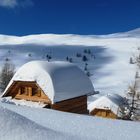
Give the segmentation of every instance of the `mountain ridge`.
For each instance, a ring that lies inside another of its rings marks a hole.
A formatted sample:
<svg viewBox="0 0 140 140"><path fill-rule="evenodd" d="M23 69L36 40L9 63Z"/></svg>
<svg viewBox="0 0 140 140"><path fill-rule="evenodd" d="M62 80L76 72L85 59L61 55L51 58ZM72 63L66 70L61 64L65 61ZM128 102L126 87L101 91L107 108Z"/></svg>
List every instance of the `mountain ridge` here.
<svg viewBox="0 0 140 140"><path fill-rule="evenodd" d="M90 42L94 41L94 39L103 39L120 38L139 38L140 36L140 28L138 28L130 31L118 33L103 35L87 35L69 34L37 34L22 36L18 36L4 35L0 34L0 45L14 45L29 44L52 45L71 45L75 44L80 45L86 45L84 44L88 42L88 44L90 46L92 46L92 43L89 43Z"/></svg>

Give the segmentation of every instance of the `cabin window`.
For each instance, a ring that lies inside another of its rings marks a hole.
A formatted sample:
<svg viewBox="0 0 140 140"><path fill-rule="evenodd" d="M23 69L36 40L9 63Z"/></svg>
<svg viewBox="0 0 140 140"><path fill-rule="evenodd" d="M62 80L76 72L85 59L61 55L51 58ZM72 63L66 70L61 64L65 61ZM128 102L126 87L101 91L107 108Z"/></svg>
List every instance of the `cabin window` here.
<svg viewBox="0 0 140 140"><path fill-rule="evenodd" d="M32 96L36 96L40 97L41 95L41 90L38 88L32 88Z"/></svg>
<svg viewBox="0 0 140 140"><path fill-rule="evenodd" d="M111 116L111 112L109 111L107 111L106 114L106 116Z"/></svg>
<svg viewBox="0 0 140 140"><path fill-rule="evenodd" d="M34 88L30 87L20 87L18 91L18 94L21 95L31 96L35 96L40 97L41 95L41 90L39 88L35 87Z"/></svg>
<svg viewBox="0 0 140 140"><path fill-rule="evenodd" d="M107 115L106 111L103 111L102 114L103 117L106 117Z"/></svg>
<svg viewBox="0 0 140 140"><path fill-rule="evenodd" d="M19 90L19 94L24 95L29 95L28 92L28 87L21 87Z"/></svg>

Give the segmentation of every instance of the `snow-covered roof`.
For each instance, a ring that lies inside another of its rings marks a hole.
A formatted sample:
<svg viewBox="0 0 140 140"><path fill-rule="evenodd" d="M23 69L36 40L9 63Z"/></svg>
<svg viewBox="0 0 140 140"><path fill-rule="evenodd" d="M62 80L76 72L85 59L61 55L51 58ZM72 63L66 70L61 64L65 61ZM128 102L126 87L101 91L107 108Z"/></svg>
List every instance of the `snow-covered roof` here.
<svg viewBox="0 0 140 140"><path fill-rule="evenodd" d="M81 96L94 92L94 89L92 84L90 80L84 72L79 68L75 65L67 62L59 61L50 62L44 61L32 61L23 65L16 73L12 79L4 92L4 95L14 81L29 81L33 82L34 81L39 85L46 95L50 98L52 102L56 102L76 97Z"/></svg>
<svg viewBox="0 0 140 140"><path fill-rule="evenodd" d="M120 106L124 104L125 103L125 99L119 95L117 94L112 94L108 95L105 95L100 97L91 103L89 104L88 108L90 112L94 110L95 109L100 109L111 110L113 113L117 115L119 112L118 112L120 108Z"/></svg>

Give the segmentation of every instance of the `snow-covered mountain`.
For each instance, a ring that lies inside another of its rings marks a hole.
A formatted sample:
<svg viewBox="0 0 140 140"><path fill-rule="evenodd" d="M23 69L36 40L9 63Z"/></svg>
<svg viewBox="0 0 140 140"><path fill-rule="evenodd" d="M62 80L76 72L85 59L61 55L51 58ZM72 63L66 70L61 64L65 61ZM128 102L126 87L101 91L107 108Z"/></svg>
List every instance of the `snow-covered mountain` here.
<svg viewBox="0 0 140 140"><path fill-rule="evenodd" d="M116 33L103 36L101 37L108 37L121 38L119 37L123 38L121 37L125 38L129 38L130 37L135 38L133 37L138 38L140 37L140 28L136 28L138 29L131 30L126 32Z"/></svg>
<svg viewBox="0 0 140 140"><path fill-rule="evenodd" d="M138 51L137 49L140 44L140 29L135 30L123 33L119 33L107 35L102 35L98 36L92 35L75 35L69 34L63 35L49 34L31 35L19 37L18 36L14 36L0 35L0 64L4 63L4 61L7 57L11 59L17 68L23 64L28 61L35 60L45 60L47 55L51 55L52 58L51 61L56 60L66 60L66 56L72 58L73 62L79 66L83 71L85 68L85 63L89 63L88 64L87 68L91 75L91 79L94 85L95 89L99 91L104 94L111 93L123 94L127 89L129 85L133 82L136 70L136 66L129 63L130 57L135 55ZM82 56L85 55L87 56L88 60L87 62L83 62L81 57L76 56L77 53L80 53ZM92 54L85 53L84 50L89 48Z"/></svg>
<svg viewBox="0 0 140 140"><path fill-rule="evenodd" d="M133 37L135 36L136 37L140 37L140 28L138 28L133 30L123 33Z"/></svg>
<svg viewBox="0 0 140 140"><path fill-rule="evenodd" d="M35 35L19 36L0 35L0 45L12 45L31 44L48 45L63 45L61 44L70 45L77 45L75 44L82 45L87 45L92 46L93 43L92 42L95 37L95 39L100 38L122 38L126 37L139 38L140 36L140 28L138 28L130 31L119 33L110 34L106 35L83 35L65 34L41 34Z"/></svg>

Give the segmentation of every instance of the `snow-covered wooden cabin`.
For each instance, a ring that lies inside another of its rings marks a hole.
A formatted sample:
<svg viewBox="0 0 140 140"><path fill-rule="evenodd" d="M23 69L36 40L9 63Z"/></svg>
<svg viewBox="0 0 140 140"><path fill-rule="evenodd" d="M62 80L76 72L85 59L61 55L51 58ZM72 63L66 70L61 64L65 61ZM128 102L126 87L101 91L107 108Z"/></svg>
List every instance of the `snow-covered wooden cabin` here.
<svg viewBox="0 0 140 140"><path fill-rule="evenodd" d="M121 96L117 94L112 94L110 95L105 95L100 97L91 103L90 103L88 107L90 114L91 115L99 116L102 117L115 119L123 117L122 116L122 112L124 108L126 103L125 99Z"/></svg>
<svg viewBox="0 0 140 140"><path fill-rule="evenodd" d="M12 96L12 98L21 100L22 99L29 101L39 102L43 102L46 106L46 107L58 110L77 113L86 113L87 111L87 95L93 93L94 91L93 85L87 76L83 71L73 64L67 62L55 61L57 62L37 61L32 61L23 65L16 73L8 85L6 89L3 94L3 97Z"/></svg>

